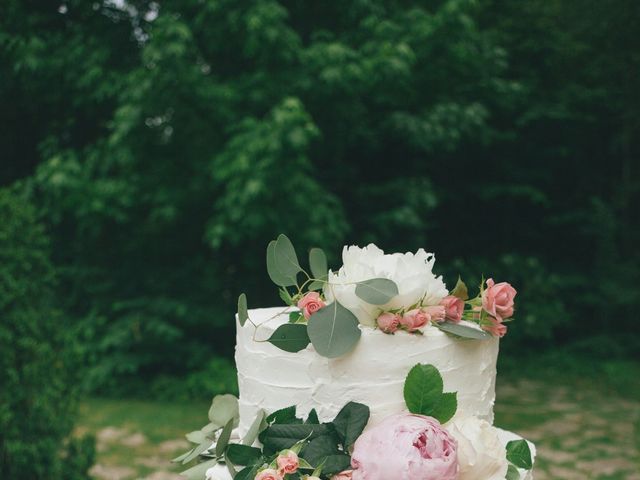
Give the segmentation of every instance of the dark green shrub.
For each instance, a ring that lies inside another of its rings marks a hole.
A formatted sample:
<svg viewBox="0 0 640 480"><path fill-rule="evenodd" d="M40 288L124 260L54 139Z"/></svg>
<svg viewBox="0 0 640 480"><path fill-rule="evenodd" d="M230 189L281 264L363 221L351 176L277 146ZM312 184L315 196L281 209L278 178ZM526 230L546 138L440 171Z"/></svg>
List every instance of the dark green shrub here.
<svg viewBox="0 0 640 480"><path fill-rule="evenodd" d="M92 450L89 440L66 442L72 429L78 398L80 376L78 366L79 358L71 327L55 308L55 273L49 258L49 240L43 228L38 222L34 208L14 190L2 189L0 193L0 446L0 478L13 480L50 479L77 479L87 478L85 473L91 462Z"/></svg>

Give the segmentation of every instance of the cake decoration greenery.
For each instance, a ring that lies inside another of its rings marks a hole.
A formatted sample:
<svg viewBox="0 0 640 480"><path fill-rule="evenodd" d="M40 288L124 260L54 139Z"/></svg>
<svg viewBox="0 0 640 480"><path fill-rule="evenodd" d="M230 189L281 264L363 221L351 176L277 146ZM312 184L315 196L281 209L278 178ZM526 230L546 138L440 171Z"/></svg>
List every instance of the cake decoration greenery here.
<svg viewBox="0 0 640 480"><path fill-rule="evenodd" d="M238 399L229 395L216 396L209 411L209 423L200 430L187 434L187 439L197 445L173 461L187 464L198 457L203 461L181 473L189 480L210 480L208 472L218 464L224 464L233 480L345 480L356 478L367 480L389 480L397 472L415 471L407 479L477 480L480 476L492 480L520 480L519 469L532 469L532 460L529 445L525 440L509 441L505 447L497 436L497 430L485 420L457 415L457 392L443 392L443 377L434 365L417 364L409 371L404 384L404 396L408 412L392 415L369 426L370 410L368 406L352 401L347 403L330 422L320 422L314 408L305 418L298 417L296 406L289 406L266 415L260 410L242 440L234 437L233 430L238 423Z"/></svg>
<svg viewBox="0 0 640 480"><path fill-rule="evenodd" d="M377 328L390 335L400 332L420 335L429 324L456 338L480 340L504 336L507 332L507 322L513 321L515 289L507 282L495 283L493 279L482 280L478 294L470 299L468 286L459 278L454 288L449 292L441 278L432 273L435 257L421 249L414 253L386 255L373 244L363 248L345 247L343 254L344 265L336 272L329 270L326 254L319 248L312 248L308 255L308 271L302 266L293 243L286 235L281 234L267 245L266 262L268 275L279 288L279 294L287 307L282 313L288 312L289 323L278 327L269 338L257 340L259 325L250 320L246 294L239 295L237 317L241 327L250 322L256 330L255 341L266 341L287 352L295 353L312 344L317 353L328 358L336 358L352 351L360 339L362 328Z"/></svg>

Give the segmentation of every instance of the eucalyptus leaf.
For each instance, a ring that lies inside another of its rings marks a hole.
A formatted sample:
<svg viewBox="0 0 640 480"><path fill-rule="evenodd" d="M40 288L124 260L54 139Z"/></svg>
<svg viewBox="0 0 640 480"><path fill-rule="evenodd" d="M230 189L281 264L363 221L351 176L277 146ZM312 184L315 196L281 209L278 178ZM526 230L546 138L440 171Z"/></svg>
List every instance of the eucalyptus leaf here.
<svg viewBox="0 0 640 480"><path fill-rule="evenodd" d="M307 284L307 289L310 291L317 291L322 290L325 284L324 282L316 280L313 281Z"/></svg>
<svg viewBox="0 0 640 480"><path fill-rule="evenodd" d="M468 290L467 286L462 280L460 276L459 276L456 284L454 288L449 294L465 301L469 299Z"/></svg>
<svg viewBox="0 0 640 480"><path fill-rule="evenodd" d="M212 404L209 410L208 417L211 422L217 425L224 426L231 419L238 419L239 415L238 399L235 396L228 394L218 395L213 398Z"/></svg>
<svg viewBox="0 0 640 480"><path fill-rule="evenodd" d="M180 473L188 480L202 480L205 476L207 470L213 467L217 464L217 459L211 459L186 470Z"/></svg>
<svg viewBox="0 0 640 480"><path fill-rule="evenodd" d="M237 471L233 463L228 457L228 456L225 452L224 458L224 462L230 475L232 479L236 477Z"/></svg>
<svg viewBox="0 0 640 480"><path fill-rule="evenodd" d="M275 260L277 268L286 276L295 279L298 272L302 271L293 245L289 238L283 234L280 234L276 241L274 253L275 255Z"/></svg>
<svg viewBox="0 0 640 480"><path fill-rule="evenodd" d="M218 438L216 444L215 449L215 453L217 457L222 457L226 449L232 433L234 419L230 419L223 429Z"/></svg>
<svg viewBox="0 0 640 480"><path fill-rule="evenodd" d="M222 427L214 423L208 423L208 424L204 426L201 430L205 435L209 435L218 430Z"/></svg>
<svg viewBox="0 0 640 480"><path fill-rule="evenodd" d="M189 454L183 458L182 457L181 463L186 464L193 460L210 448L212 445L212 440L207 439L204 441L189 452Z"/></svg>
<svg viewBox="0 0 640 480"><path fill-rule="evenodd" d="M262 452L259 448L238 444L231 444L227 446L226 456L236 465L244 466L256 464L262 457Z"/></svg>
<svg viewBox="0 0 640 480"><path fill-rule="evenodd" d="M309 261L311 272L314 278L321 280L325 280L328 276L328 265L327 258L323 250L319 248L312 248L309 252Z"/></svg>
<svg viewBox="0 0 640 480"><path fill-rule="evenodd" d="M370 414L370 410L368 406L354 402L349 402L342 408L336 417L332 422L345 448L347 448L354 444L357 439L361 434L369 420Z"/></svg>
<svg viewBox="0 0 640 480"><path fill-rule="evenodd" d="M404 388L404 396L407 407L411 413L431 416L444 423L454 416L457 408L457 393L443 393L443 381L440 372L432 365L418 364L411 369L405 381Z"/></svg>
<svg viewBox="0 0 640 480"><path fill-rule="evenodd" d="M279 295L280 297L286 305L292 306L295 304L294 303L293 299L288 291L285 287L283 287L279 289Z"/></svg>
<svg viewBox="0 0 640 480"><path fill-rule="evenodd" d="M205 439L206 435L203 431L199 430L198 431L194 431L189 433L185 436L188 441L192 443L198 444L202 443Z"/></svg>
<svg viewBox="0 0 640 480"><path fill-rule="evenodd" d="M515 440L508 442L506 446L507 454L507 460L517 467L522 468L527 470L531 469L533 465L531 453L529 445L527 441L523 439Z"/></svg>
<svg viewBox="0 0 640 480"><path fill-rule="evenodd" d="M268 244L266 255L267 271L270 278L276 285L284 287L296 285L296 275L290 275L280 270L276 261L276 241L274 240Z"/></svg>
<svg viewBox="0 0 640 480"><path fill-rule="evenodd" d="M288 323L281 325L276 329L268 340L272 344L282 350L293 353L298 352L306 348L310 341L307 331L307 326L303 324L297 324Z"/></svg>
<svg viewBox="0 0 640 480"><path fill-rule="evenodd" d="M171 460L171 462L176 463L181 463L185 458L189 456L194 449L192 449L188 451Z"/></svg>
<svg viewBox="0 0 640 480"><path fill-rule="evenodd" d="M253 422L242 440L242 444L247 445L253 445L258 436L260 432L261 427L265 419L265 414L264 410L260 409Z"/></svg>
<svg viewBox="0 0 640 480"><path fill-rule="evenodd" d="M248 311L246 294L242 293L238 299L238 308L237 313L239 322L241 326L244 326L249 317L248 316Z"/></svg>
<svg viewBox="0 0 640 480"><path fill-rule="evenodd" d="M444 321L445 322L431 323L435 326L446 333L462 338L469 339L484 340L493 338L491 334L482 330L468 326L463 324Z"/></svg>
<svg viewBox="0 0 640 480"><path fill-rule="evenodd" d="M382 278L376 278L358 282L356 285L355 294L361 299L368 303L375 305L383 305L387 303L399 293L397 284L390 279Z"/></svg>
<svg viewBox="0 0 640 480"><path fill-rule="evenodd" d="M361 334L358 320L355 315L343 306L338 301L334 301L333 303L322 308L312 315L308 321L307 332L310 340L317 352L321 355L330 358L335 358L350 352L355 346L360 338Z"/></svg>

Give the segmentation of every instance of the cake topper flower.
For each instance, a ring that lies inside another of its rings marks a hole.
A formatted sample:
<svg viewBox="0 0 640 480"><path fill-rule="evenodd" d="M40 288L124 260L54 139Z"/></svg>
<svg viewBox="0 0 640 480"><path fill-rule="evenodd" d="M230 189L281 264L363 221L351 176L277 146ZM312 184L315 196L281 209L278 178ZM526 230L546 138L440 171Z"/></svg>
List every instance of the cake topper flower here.
<svg viewBox="0 0 640 480"><path fill-rule="evenodd" d="M287 352L297 352L312 344L316 352L325 357L334 358L347 354L355 348L361 336L362 328L373 327L387 334L395 334L400 331L412 334L420 334L431 325L457 337L480 339L504 336L507 330L505 323L513 315L516 290L506 282L496 283L491 279L481 285L480 292L476 298L469 300L467 286L459 279L454 289L449 293L442 278L433 273L434 255L420 248L417 252L386 254L372 243L364 248L353 246L344 248L342 253L343 265L336 271L329 270L325 253L320 248L311 248L308 257L309 269L303 268L292 242L283 234L268 244L266 255L267 271L272 281L280 287L280 296L288 306L289 322L280 326L265 340ZM238 300L238 321L242 327L248 321L258 328L249 318L246 295L242 293Z"/></svg>

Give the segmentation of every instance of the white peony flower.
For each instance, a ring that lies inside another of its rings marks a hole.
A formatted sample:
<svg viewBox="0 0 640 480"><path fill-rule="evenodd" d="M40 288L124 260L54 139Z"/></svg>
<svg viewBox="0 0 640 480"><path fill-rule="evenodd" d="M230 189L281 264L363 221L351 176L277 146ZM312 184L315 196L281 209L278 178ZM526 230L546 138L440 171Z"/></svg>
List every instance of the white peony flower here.
<svg viewBox="0 0 640 480"><path fill-rule="evenodd" d="M383 251L372 243L366 247L360 248L356 246L344 247L342 255L343 265L338 272L329 271L328 282L324 292L328 303L336 299L354 314L363 325L375 326L376 319L381 312L393 309L406 308L422 301L422 305L436 305L449 293L441 277L436 277L431 270L436 258L422 248L415 253L398 253L385 255ZM399 294L386 305L376 306L365 302L355 295L356 282L374 278L385 278L393 280L398 286Z"/></svg>
<svg viewBox="0 0 640 480"><path fill-rule="evenodd" d="M447 430L458 442L459 480L504 480L508 469L508 462L506 456L506 448L499 438L497 430L489 423L476 417L454 417L454 419L446 425Z"/></svg>

